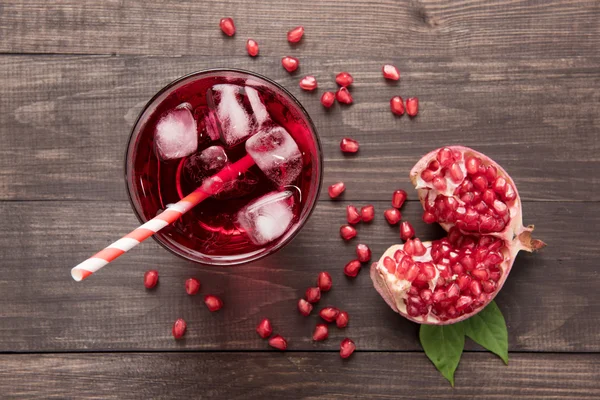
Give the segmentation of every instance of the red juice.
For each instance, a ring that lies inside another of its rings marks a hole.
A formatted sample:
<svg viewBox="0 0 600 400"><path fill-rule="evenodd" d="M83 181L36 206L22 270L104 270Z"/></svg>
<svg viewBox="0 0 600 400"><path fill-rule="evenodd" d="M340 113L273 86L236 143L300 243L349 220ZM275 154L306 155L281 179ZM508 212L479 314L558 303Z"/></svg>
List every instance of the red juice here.
<svg viewBox="0 0 600 400"><path fill-rule="evenodd" d="M126 159L127 185L134 210L142 221L147 221L202 185L212 175L250 153L258 163L239 174L237 180L226 182L219 194L207 199L154 236L166 248L188 259L206 264L229 265L251 261L273 252L291 240L307 219L315 204L320 187L322 165L320 147L313 124L301 105L282 87L266 79L244 71L213 70L198 73L179 79L164 89L151 100L138 119L131 136Z"/></svg>

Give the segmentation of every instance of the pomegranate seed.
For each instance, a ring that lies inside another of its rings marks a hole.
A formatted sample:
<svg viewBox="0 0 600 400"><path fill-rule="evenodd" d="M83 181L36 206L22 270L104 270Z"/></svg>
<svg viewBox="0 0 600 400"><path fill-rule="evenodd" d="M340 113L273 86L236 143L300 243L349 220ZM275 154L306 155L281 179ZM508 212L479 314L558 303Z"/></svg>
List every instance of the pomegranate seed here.
<svg viewBox="0 0 600 400"><path fill-rule="evenodd" d="M407 194L406 191L400 189L395 191L394 192L392 196L392 206L398 209L400 209L404 203L407 198Z"/></svg>
<svg viewBox="0 0 600 400"><path fill-rule="evenodd" d="M308 302L304 299L300 299L298 302L298 309L300 313L304 316L308 316L312 312L313 306Z"/></svg>
<svg viewBox="0 0 600 400"><path fill-rule="evenodd" d="M187 294L190 295L195 295L199 292L200 288L200 283L197 279L193 278L190 278L185 281L185 289Z"/></svg>
<svg viewBox="0 0 600 400"><path fill-rule="evenodd" d="M316 89L318 85L316 78L313 76L306 76L300 80L299 85L302 89L307 91L311 91Z"/></svg>
<svg viewBox="0 0 600 400"><path fill-rule="evenodd" d="M305 294L306 300L310 303L316 303L320 300L321 296L320 288L318 287L309 287L308 289L307 287Z"/></svg>
<svg viewBox="0 0 600 400"><path fill-rule="evenodd" d="M328 326L325 324L317 324L313 333L312 337L314 341L322 341L328 338Z"/></svg>
<svg viewBox="0 0 600 400"><path fill-rule="evenodd" d="M339 314L339 310L337 308L333 307L327 307L320 310L319 314L322 319L328 322L333 322L337 318Z"/></svg>
<svg viewBox="0 0 600 400"><path fill-rule="evenodd" d="M395 261L391 258L387 256L386 256L383 261L383 264L390 274L394 274L396 271L397 266Z"/></svg>
<svg viewBox="0 0 600 400"><path fill-rule="evenodd" d="M229 36L233 36L235 34L236 30L234 22L232 18L222 18L219 23L219 25L223 33Z"/></svg>
<svg viewBox="0 0 600 400"><path fill-rule="evenodd" d="M351 104L353 103L353 99L351 94L346 87L341 87L336 93L336 98L339 103L346 104Z"/></svg>
<svg viewBox="0 0 600 400"><path fill-rule="evenodd" d="M186 321L180 318L174 322L172 329L172 334L175 339L180 339L185 335L187 326Z"/></svg>
<svg viewBox="0 0 600 400"><path fill-rule="evenodd" d="M221 299L219 297L212 295L207 295L204 297L204 301L209 311L214 312L219 310L223 307L223 303Z"/></svg>
<svg viewBox="0 0 600 400"><path fill-rule="evenodd" d="M270 338L268 342L270 346L279 350L286 350L287 346L287 341L281 336L277 334Z"/></svg>
<svg viewBox="0 0 600 400"><path fill-rule="evenodd" d="M281 62L283 67L290 73L296 71L299 66L299 59L294 57L288 56L284 57L283 57Z"/></svg>
<svg viewBox="0 0 600 400"><path fill-rule="evenodd" d="M350 357L355 350L356 348L355 344L351 339L347 338L346 338L341 342L340 347L340 356L344 359Z"/></svg>
<svg viewBox="0 0 600 400"><path fill-rule="evenodd" d="M400 225L400 235L401 239L405 241L413 237L415 234L414 228L412 226L409 221L403 221Z"/></svg>
<svg viewBox="0 0 600 400"><path fill-rule="evenodd" d="M413 249L414 247L413 254L416 256L421 256L425 255L426 252L426 248L423 244L419 238L416 238L412 241L413 245Z"/></svg>
<svg viewBox="0 0 600 400"><path fill-rule="evenodd" d="M357 244L356 248L356 252L358 260L363 263L367 262L371 259L372 253L369 247L365 244Z"/></svg>
<svg viewBox="0 0 600 400"><path fill-rule="evenodd" d="M436 189L439 191L445 191L447 187L446 182L443 178L439 176L435 176L433 179L432 183L435 189Z"/></svg>
<svg viewBox="0 0 600 400"><path fill-rule="evenodd" d="M472 182L474 186L478 191L483 192L488 186L488 182L484 175L477 175L472 181Z"/></svg>
<svg viewBox="0 0 600 400"><path fill-rule="evenodd" d="M504 201L511 201L515 199L516 197L516 193L513 188L511 184L507 183L505 187L503 198Z"/></svg>
<svg viewBox="0 0 600 400"><path fill-rule="evenodd" d="M453 162L454 161L453 156L451 149L450 149L446 147L441 149L440 149L436 157L437 161L439 162L442 167L449 167Z"/></svg>
<svg viewBox="0 0 600 400"><path fill-rule="evenodd" d="M359 148L359 144L357 141L350 138L343 138L340 144L340 148L342 152L349 153L354 153L358 152Z"/></svg>
<svg viewBox="0 0 600 400"><path fill-rule="evenodd" d="M492 186L494 191L500 195L504 194L506 187L507 183L506 179L502 177L497 177Z"/></svg>
<svg viewBox="0 0 600 400"><path fill-rule="evenodd" d="M326 292L330 290L332 286L332 280L331 275L327 272L320 272L318 276L317 282L317 286L318 286L321 292Z"/></svg>
<svg viewBox="0 0 600 400"><path fill-rule="evenodd" d="M485 269L474 269L476 270L471 271L471 275L481 281L489 279L489 272Z"/></svg>
<svg viewBox="0 0 600 400"><path fill-rule="evenodd" d="M485 175L489 182L494 182L497 176L497 169L495 166L491 165L487 167Z"/></svg>
<svg viewBox="0 0 600 400"><path fill-rule="evenodd" d="M481 284L482 288L485 293L490 293L494 291L496 287L496 282L495 282L492 280L488 280L486 281L482 281Z"/></svg>
<svg viewBox="0 0 600 400"><path fill-rule="evenodd" d="M343 225L340 229L340 234L343 239L347 241L353 238L357 235L357 232L355 228L349 225Z"/></svg>
<svg viewBox="0 0 600 400"><path fill-rule="evenodd" d="M348 313L344 311L340 311L338 316L336 319L336 324L338 328L344 328L348 325L349 319Z"/></svg>
<svg viewBox="0 0 600 400"><path fill-rule="evenodd" d="M258 325L257 324L256 331L261 338L265 339L269 337L272 333L273 329L272 328L271 323L268 319L264 318Z"/></svg>
<svg viewBox="0 0 600 400"><path fill-rule="evenodd" d="M433 292L429 289L423 289L419 294L422 300L428 305L432 303L432 298Z"/></svg>
<svg viewBox="0 0 600 400"><path fill-rule="evenodd" d="M418 113L418 98L414 97L415 98L408 98L406 101L406 111L409 116L413 117L417 115Z"/></svg>
<svg viewBox="0 0 600 400"><path fill-rule="evenodd" d="M468 174L473 175L477 174L480 164L481 166L481 161L479 158L475 157L467 157L465 161L465 167L467 171Z"/></svg>
<svg viewBox="0 0 600 400"><path fill-rule="evenodd" d="M398 69L393 65L384 65L382 68L383 75L385 79L394 80L396 81L400 79L400 73Z"/></svg>
<svg viewBox="0 0 600 400"><path fill-rule="evenodd" d="M390 99L390 108L393 114L400 116L404 115L405 111L405 109L402 97L398 96L395 96Z"/></svg>
<svg viewBox="0 0 600 400"><path fill-rule="evenodd" d="M415 280L419 274L419 269L418 265L414 264L408 268L405 279L411 282Z"/></svg>
<svg viewBox="0 0 600 400"><path fill-rule="evenodd" d="M399 210L395 208L390 208L384 212L384 216L387 221L390 225L394 225L398 223L399 222L401 218L401 214Z"/></svg>
<svg viewBox="0 0 600 400"><path fill-rule="evenodd" d="M482 293L482 289L481 284L477 281L473 280L470 284L469 287L471 291L472 294L476 296L480 295Z"/></svg>
<svg viewBox="0 0 600 400"><path fill-rule="evenodd" d="M303 26L298 26L287 32L287 41L291 43L295 43L299 42L302 38L304 33L304 29Z"/></svg>
<svg viewBox="0 0 600 400"><path fill-rule="evenodd" d="M336 198L342 194L345 190L345 184L342 182L338 182L329 186L328 191L330 198Z"/></svg>
<svg viewBox="0 0 600 400"><path fill-rule="evenodd" d="M360 213L361 213L361 217L363 222L369 222L373 220L375 212L374 207L373 205L367 205L363 207L362 206Z"/></svg>
<svg viewBox="0 0 600 400"><path fill-rule="evenodd" d="M460 183L464 178L464 174L458 163L454 163L450 166L449 171L450 179L452 179L452 181L456 183Z"/></svg>
<svg viewBox="0 0 600 400"><path fill-rule="evenodd" d="M361 264L359 260L352 260L345 265L344 270L344 274L350 277L356 277L358 274L361 268Z"/></svg>
<svg viewBox="0 0 600 400"><path fill-rule="evenodd" d="M473 301L473 299L469 296L460 296L456 302L455 305L456 311L462 311L469 307Z"/></svg>
<svg viewBox="0 0 600 400"><path fill-rule="evenodd" d="M431 182L434 178L436 176L434 172L432 170L426 169L421 174L421 178L426 182Z"/></svg>
<svg viewBox="0 0 600 400"><path fill-rule="evenodd" d="M259 52L259 48L258 44L255 40L251 39L248 39L246 45L246 47L247 51L250 56L255 57L257 56Z"/></svg>
<svg viewBox="0 0 600 400"><path fill-rule="evenodd" d="M353 83L353 79L352 75L347 72L342 72L338 74L337 74L335 79L337 84L343 87L347 87Z"/></svg>
<svg viewBox="0 0 600 400"><path fill-rule="evenodd" d="M334 104L335 100L335 94L332 92L327 91L323 93L320 100L322 105L327 108L331 107Z"/></svg>
<svg viewBox="0 0 600 400"><path fill-rule="evenodd" d="M355 206L351 205L346 206L346 211L347 221L351 224L356 224L360 222L361 220L361 215L360 215L358 210Z"/></svg>
<svg viewBox="0 0 600 400"><path fill-rule="evenodd" d="M159 275L157 270L150 270L145 272L144 277L144 284L145 288L150 289L154 288L157 284Z"/></svg>

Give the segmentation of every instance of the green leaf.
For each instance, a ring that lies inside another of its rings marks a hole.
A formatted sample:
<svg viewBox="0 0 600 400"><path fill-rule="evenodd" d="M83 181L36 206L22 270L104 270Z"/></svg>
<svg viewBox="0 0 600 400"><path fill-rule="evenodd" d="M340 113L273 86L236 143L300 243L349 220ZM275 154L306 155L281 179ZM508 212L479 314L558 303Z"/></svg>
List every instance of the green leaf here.
<svg viewBox="0 0 600 400"><path fill-rule="evenodd" d="M480 345L498 356L503 360L505 364L508 364L508 336L506 324L502 313L493 300L486 308L477 314L462 322L464 326L464 331L466 335Z"/></svg>
<svg viewBox="0 0 600 400"><path fill-rule="evenodd" d="M420 340L423 348L427 356L447 380L454 386L454 373L458 365L464 346L464 328L462 324L456 324L452 325L445 325L441 326L431 325L421 325L420 332Z"/></svg>

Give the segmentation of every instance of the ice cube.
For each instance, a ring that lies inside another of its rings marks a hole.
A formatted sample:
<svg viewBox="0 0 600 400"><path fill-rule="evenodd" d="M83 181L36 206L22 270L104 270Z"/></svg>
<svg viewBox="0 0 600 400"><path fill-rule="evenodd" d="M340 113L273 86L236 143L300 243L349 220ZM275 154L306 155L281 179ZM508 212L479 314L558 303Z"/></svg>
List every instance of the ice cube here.
<svg viewBox="0 0 600 400"><path fill-rule="evenodd" d="M207 119L207 128L211 137L219 136L222 142L228 147L232 147L246 139L257 132L264 124L270 121L270 117L256 89L248 87L230 84L218 84L210 88L207 92L207 102L211 112Z"/></svg>
<svg viewBox="0 0 600 400"><path fill-rule="evenodd" d="M198 142L196 121L195 121L191 112L186 103L181 106L168 112L162 116L156 126L154 139L157 151L160 158L165 160L181 158L192 154L197 150Z"/></svg>
<svg viewBox="0 0 600 400"><path fill-rule="evenodd" d="M271 192L253 201L247 205L238 212L237 219L239 225L246 233L252 242L258 245L262 245L272 241L282 236L289 228L294 218L293 208L295 200L292 192L287 190L280 192Z"/></svg>
<svg viewBox="0 0 600 400"><path fill-rule="evenodd" d="M302 155L296 143L289 133L283 127L272 127L259 132L246 141L245 147L247 152L252 158L256 164L268 178L280 187L291 184L299 175L302 170Z"/></svg>

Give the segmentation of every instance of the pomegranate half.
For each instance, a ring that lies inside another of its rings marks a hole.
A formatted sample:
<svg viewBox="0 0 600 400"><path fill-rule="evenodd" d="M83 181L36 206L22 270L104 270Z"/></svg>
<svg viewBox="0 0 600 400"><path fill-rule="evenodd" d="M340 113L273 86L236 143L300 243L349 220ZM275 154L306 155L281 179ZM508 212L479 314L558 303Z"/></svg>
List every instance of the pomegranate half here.
<svg viewBox="0 0 600 400"><path fill-rule="evenodd" d="M442 325L456 323L481 311L496 295L502 287L520 250L533 251L545 246L544 242L531 238L534 226L523 227L521 202L514 182L502 167L486 156L469 148L460 146L448 146L428 153L411 169L410 178L415 186L424 209L423 220L427 223L439 223L449 234L443 239L423 243L418 239L409 239L404 244L391 246L371 268L371 275L375 288L392 309L409 319L418 323Z"/></svg>

